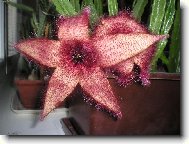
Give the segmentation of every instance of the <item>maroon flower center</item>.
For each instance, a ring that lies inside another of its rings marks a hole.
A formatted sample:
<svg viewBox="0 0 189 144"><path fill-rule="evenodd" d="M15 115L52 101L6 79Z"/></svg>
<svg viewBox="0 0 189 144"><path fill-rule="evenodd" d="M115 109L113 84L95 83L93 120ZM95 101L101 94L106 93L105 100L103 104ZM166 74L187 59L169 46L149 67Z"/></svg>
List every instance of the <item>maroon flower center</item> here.
<svg viewBox="0 0 189 144"><path fill-rule="evenodd" d="M89 68L94 66L95 63L96 65L97 55L94 49L91 44L83 42L77 41L72 41L63 45L64 50L62 52L62 59L66 60L66 62L68 62L70 66L79 67L85 67Z"/></svg>
<svg viewBox="0 0 189 144"><path fill-rule="evenodd" d="M73 62L77 65L77 64L81 64L84 63L84 62L86 55L80 48L76 48L74 49L73 49L71 53L72 53L71 57Z"/></svg>

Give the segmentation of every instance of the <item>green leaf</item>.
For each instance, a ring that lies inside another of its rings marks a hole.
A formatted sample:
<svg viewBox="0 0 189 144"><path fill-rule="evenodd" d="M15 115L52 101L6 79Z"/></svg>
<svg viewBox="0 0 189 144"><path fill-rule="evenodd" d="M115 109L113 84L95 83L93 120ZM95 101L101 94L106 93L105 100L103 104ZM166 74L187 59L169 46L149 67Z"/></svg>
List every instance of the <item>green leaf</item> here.
<svg viewBox="0 0 189 144"><path fill-rule="evenodd" d="M108 0L108 11L110 16L117 15L118 13L118 5L117 0Z"/></svg>
<svg viewBox="0 0 189 144"><path fill-rule="evenodd" d="M180 45L181 47L180 42L180 4L178 0L177 4L177 8L175 16L173 28L171 38L171 40L169 54L169 61L168 68L169 72L180 72Z"/></svg>
<svg viewBox="0 0 189 144"><path fill-rule="evenodd" d="M81 4L81 8L82 10L85 6L85 0L82 0Z"/></svg>
<svg viewBox="0 0 189 144"><path fill-rule="evenodd" d="M17 63L18 70L19 72L23 72L29 74L30 70L28 64L28 63L24 57L25 56L19 55L18 64Z"/></svg>
<svg viewBox="0 0 189 144"><path fill-rule="evenodd" d="M173 24L174 17L175 13L175 0L169 0L167 4L163 20L160 24L160 21L158 26L159 26L161 26L161 28L159 31L159 27L157 27L156 33L157 31L159 35L160 34L168 34ZM152 63L153 67L152 68L153 71L156 71L156 66L157 68L156 62L157 64L158 59L162 57L165 48L167 44L168 40L164 40L160 42L159 42L157 46L157 51L154 58Z"/></svg>
<svg viewBox="0 0 189 144"><path fill-rule="evenodd" d="M75 10L74 9L74 8L71 3L67 0L59 0L66 11L68 12L69 16L72 16L77 14Z"/></svg>
<svg viewBox="0 0 189 144"><path fill-rule="evenodd" d="M67 0L52 0L51 2L55 5L57 12L59 12L61 15L66 16L72 16L77 14L74 8L71 3Z"/></svg>
<svg viewBox="0 0 189 144"><path fill-rule="evenodd" d="M94 4L97 12L98 13L98 17L99 16L103 15L103 7L102 0L94 0Z"/></svg>
<svg viewBox="0 0 189 144"><path fill-rule="evenodd" d="M167 65L168 65L169 61L167 57L163 54L162 54L160 58L161 58L162 62Z"/></svg>
<svg viewBox="0 0 189 144"><path fill-rule="evenodd" d="M47 0L38 0L40 8L43 10L41 11L47 11L48 7L48 3L49 4Z"/></svg>
<svg viewBox="0 0 189 144"><path fill-rule="evenodd" d="M18 8L16 9L22 10L29 13L33 13L34 12L33 8L30 7L26 5L13 2L9 1L6 1L4 2L12 6Z"/></svg>
<svg viewBox="0 0 189 144"><path fill-rule="evenodd" d="M167 6L163 22L162 27L160 33L161 34L168 34L172 26L174 20L175 10L175 0L170 0Z"/></svg>
<svg viewBox="0 0 189 144"><path fill-rule="evenodd" d="M46 21L46 15L45 15L42 13L40 13L39 20L39 26L37 32L37 37L43 37L45 27Z"/></svg>
<svg viewBox="0 0 189 144"><path fill-rule="evenodd" d="M61 4L59 0L52 0L51 2L55 5L56 9L56 11L62 15L68 15L68 13Z"/></svg>
<svg viewBox="0 0 189 144"><path fill-rule="evenodd" d="M144 9L148 2L148 0L135 0L135 3L133 9L133 15L139 22L141 19L141 17L144 11Z"/></svg>
<svg viewBox="0 0 189 144"><path fill-rule="evenodd" d="M37 33L38 27L38 23L36 17L36 16L37 15L33 14L30 20L31 25L34 31L34 33Z"/></svg>
<svg viewBox="0 0 189 144"><path fill-rule="evenodd" d="M70 2L74 8L76 12L80 12L80 5L79 0L70 0Z"/></svg>
<svg viewBox="0 0 189 144"><path fill-rule="evenodd" d="M136 4L137 0L133 0L132 7L133 9Z"/></svg>
<svg viewBox="0 0 189 144"><path fill-rule="evenodd" d="M168 40L166 39L167 40L162 40L162 41L158 43L156 49L157 49L153 60L152 63L152 71L156 71L157 67L157 64L156 66L158 59L162 57L163 54L164 56L163 50L164 52L164 49L167 44Z"/></svg>
<svg viewBox="0 0 189 144"><path fill-rule="evenodd" d="M90 19L90 24L92 28L93 28L93 27L98 19L98 15L96 9L95 8L95 4L94 6L93 0L83 0L82 7L83 8L87 6L89 6L91 8Z"/></svg>
<svg viewBox="0 0 189 144"><path fill-rule="evenodd" d="M153 33L159 34L163 19L165 13L166 1L167 0L153 0L152 9L152 11L150 17L149 30Z"/></svg>
<svg viewBox="0 0 189 144"><path fill-rule="evenodd" d="M180 59L180 50L179 50L177 59L176 68L176 73L180 73L180 62L181 64ZM174 70L174 72L175 72L175 71Z"/></svg>

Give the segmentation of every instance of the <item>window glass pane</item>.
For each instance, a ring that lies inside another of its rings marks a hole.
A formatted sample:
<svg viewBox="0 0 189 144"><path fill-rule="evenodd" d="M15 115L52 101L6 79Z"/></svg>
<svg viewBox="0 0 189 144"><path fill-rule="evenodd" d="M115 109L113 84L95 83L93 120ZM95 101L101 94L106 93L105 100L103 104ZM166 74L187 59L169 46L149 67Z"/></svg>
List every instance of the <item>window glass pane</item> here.
<svg viewBox="0 0 189 144"><path fill-rule="evenodd" d="M1 0L0 5L0 62L4 57L4 4Z"/></svg>

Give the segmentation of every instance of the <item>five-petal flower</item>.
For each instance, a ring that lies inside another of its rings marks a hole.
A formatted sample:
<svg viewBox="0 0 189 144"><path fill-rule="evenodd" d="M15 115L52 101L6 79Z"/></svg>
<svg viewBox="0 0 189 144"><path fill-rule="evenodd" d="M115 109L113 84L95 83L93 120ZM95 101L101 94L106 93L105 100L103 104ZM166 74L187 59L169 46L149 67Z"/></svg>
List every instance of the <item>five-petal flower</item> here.
<svg viewBox="0 0 189 144"><path fill-rule="evenodd" d="M79 83L83 91L101 107L112 113L117 117L121 118L121 111L117 99L112 90L106 75L103 70L107 68L112 68L127 73L132 71L134 63L140 66L144 67L143 56L147 59L145 49L149 53L153 44L162 39L168 37L163 35L150 35L146 30L125 14L113 17L102 19L93 34L89 36L89 18L90 12L89 8L85 8L81 14L79 15L67 18L60 17L57 23L58 27L58 40L54 40L35 38L22 41L15 45L16 49L29 58L41 64L55 69L49 81L46 94L45 95L44 108L42 114L42 118L43 118L69 96L69 95Z"/></svg>
<svg viewBox="0 0 189 144"><path fill-rule="evenodd" d="M147 48L146 49L139 53L134 56L124 60L118 64L107 68L107 72L113 73L119 84L123 86L126 86L132 83L133 81L138 82L142 85L146 86L150 84L149 77L150 77L149 73L150 69L150 65L153 57L156 50L155 43L151 44L148 48L144 47L142 48ZM142 39L136 39L136 37L133 39L137 40L139 45L141 45L143 41L143 40L147 38L147 35L154 36L158 39L155 35L151 35L149 31L143 25L139 23L131 16L129 12L121 12L116 16L106 18L102 18L99 25L96 27L94 37L100 37L108 35L125 34L132 35L132 34L141 38ZM165 35L163 36L159 36L159 41L162 37L167 38L168 36L169 35ZM147 34L146 36L144 35ZM137 45L133 46L134 47Z"/></svg>

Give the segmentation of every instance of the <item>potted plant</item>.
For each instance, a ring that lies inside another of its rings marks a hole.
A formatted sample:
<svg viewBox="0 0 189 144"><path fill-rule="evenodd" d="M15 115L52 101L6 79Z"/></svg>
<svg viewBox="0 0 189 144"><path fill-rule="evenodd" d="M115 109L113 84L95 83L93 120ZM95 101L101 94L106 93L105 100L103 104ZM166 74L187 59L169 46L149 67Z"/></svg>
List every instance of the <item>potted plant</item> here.
<svg viewBox="0 0 189 144"><path fill-rule="evenodd" d="M140 1L133 1L133 15L138 21L148 19L148 27L150 31L157 34L170 34L170 38L164 40L157 44L157 51L152 61L150 78L151 84L149 87L143 87L135 83L135 84L124 87L117 85L115 78L108 77L114 92L119 96L120 105L124 116L118 120L114 120L105 112L100 112L85 102L82 97L82 92L77 92L67 100L69 109L69 118L65 118L61 120L63 127L68 134L75 135L179 135L181 131L180 120L180 43L180 6L179 1L153 1L149 2L144 0ZM109 15L116 15L118 10L117 1L111 0L108 3ZM120 1L120 5L125 3ZM93 5L92 1L89 5ZM150 5L151 9L148 8ZM102 10L102 8L97 7ZM161 9L157 8L161 7Z"/></svg>
<svg viewBox="0 0 189 144"><path fill-rule="evenodd" d="M22 106L27 109L39 109L41 108L42 98L42 89L44 89L45 85L45 80L47 80L49 75L49 71L47 68L39 66L38 64L33 62L26 58L22 56L24 55L19 55L16 77L15 78L15 82L18 93L17 94ZM9 0L4 1L4 2L11 6L16 7L22 15L22 23L23 27L20 31L20 35L21 39L25 39L33 37L55 37L55 35L51 28L55 25L51 21L52 18L53 20L53 8L51 2L50 4L48 0L41 0L36 3L37 7L32 7L28 4L16 3Z"/></svg>
<svg viewBox="0 0 189 144"><path fill-rule="evenodd" d="M57 21L58 29L58 40L40 39L31 39L20 42L15 46L20 52L43 65L55 68L49 81L42 115L42 119L62 102L66 100L69 110L69 118L62 120L72 134L78 133L92 135L121 135L137 134L141 135L148 134L180 134L180 102L179 91L180 91L179 74L154 73L148 74L149 65L155 50L154 42L164 39L157 46L157 51L152 62L152 72L163 71L170 71L179 70L179 50L176 46L179 42L179 28L178 30L180 12L179 1L171 0L169 2L163 1L153 1L148 3L147 1L134 1L133 6L133 13L129 12L123 12L118 15L118 4L116 0L102 1L80 1L70 1L52 0L51 2L55 5L56 9L63 17L59 17ZM150 32L135 19L139 21L143 19L147 21L146 17L149 18L149 26ZM111 17L103 17L99 19L103 12L108 7L108 13ZM151 84L147 89L136 84L149 85L148 77L151 77ZM88 104L83 103L83 94L86 101L93 105L95 104L96 110ZM90 18L90 26L91 34L86 33L86 28L88 31L88 21ZM107 81L104 73L111 74L111 78ZM109 111L106 113L97 111L96 109L102 110ZM167 34L171 35L169 39L170 45L167 40ZM114 97L112 91L118 95L118 98ZM148 5L153 7L149 13ZM119 118L115 122L112 118ZM134 19L129 15L134 15ZM117 81L120 85L115 85ZM132 85L133 81L137 83ZM89 6L91 8L83 8ZM69 98L70 92L72 96Z"/></svg>

